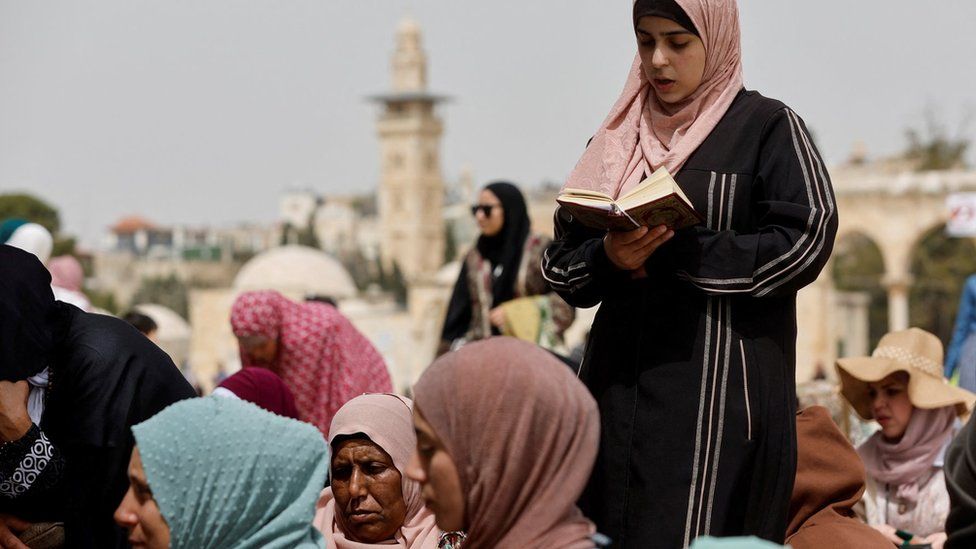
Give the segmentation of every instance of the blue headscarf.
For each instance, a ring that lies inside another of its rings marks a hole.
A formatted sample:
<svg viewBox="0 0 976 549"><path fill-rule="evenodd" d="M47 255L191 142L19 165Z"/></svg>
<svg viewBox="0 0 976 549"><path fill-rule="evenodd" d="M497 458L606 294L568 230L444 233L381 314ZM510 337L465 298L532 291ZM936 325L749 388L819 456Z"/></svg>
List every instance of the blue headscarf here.
<svg viewBox="0 0 976 549"><path fill-rule="evenodd" d="M7 218L0 225L0 244L6 243L17 229L28 223L28 221L20 218Z"/></svg>
<svg viewBox="0 0 976 549"><path fill-rule="evenodd" d="M325 482L328 463L328 451L321 433L312 425L275 415L247 402L224 398L205 397L183 401L170 406L152 418L133 427L148 483L161 512L169 526L172 548L324 548L323 536L312 526L316 502Z"/></svg>

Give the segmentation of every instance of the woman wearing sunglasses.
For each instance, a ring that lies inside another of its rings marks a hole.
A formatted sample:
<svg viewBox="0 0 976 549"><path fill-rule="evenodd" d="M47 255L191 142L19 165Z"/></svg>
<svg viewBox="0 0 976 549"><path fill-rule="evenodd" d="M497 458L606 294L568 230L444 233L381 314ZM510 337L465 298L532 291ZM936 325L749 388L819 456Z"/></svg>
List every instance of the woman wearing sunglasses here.
<svg viewBox="0 0 976 549"><path fill-rule="evenodd" d="M539 268L543 252L549 243L549 239L532 233L525 200L517 186L507 182L495 182L483 187L472 211L481 232L476 244L465 257L448 309L438 354L442 354L467 342L486 338L495 335L509 335L538 344L557 353L564 354L562 335L575 319L575 310L549 288Z"/></svg>

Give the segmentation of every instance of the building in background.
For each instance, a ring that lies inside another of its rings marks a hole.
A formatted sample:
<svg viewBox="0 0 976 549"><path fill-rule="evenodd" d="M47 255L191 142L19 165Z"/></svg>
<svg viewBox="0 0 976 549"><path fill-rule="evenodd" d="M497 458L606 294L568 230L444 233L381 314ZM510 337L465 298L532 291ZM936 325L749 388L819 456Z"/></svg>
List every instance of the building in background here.
<svg viewBox="0 0 976 549"><path fill-rule="evenodd" d="M427 59L422 47L421 27L407 18L397 28L396 47L392 62L392 92L372 98L383 106L377 126L380 144L381 179L377 195L381 232L381 256L384 268L392 271L396 266L409 282L434 275L444 262L445 234L443 222L444 185L440 162L440 146L444 123L434 110L446 98L427 92Z"/></svg>

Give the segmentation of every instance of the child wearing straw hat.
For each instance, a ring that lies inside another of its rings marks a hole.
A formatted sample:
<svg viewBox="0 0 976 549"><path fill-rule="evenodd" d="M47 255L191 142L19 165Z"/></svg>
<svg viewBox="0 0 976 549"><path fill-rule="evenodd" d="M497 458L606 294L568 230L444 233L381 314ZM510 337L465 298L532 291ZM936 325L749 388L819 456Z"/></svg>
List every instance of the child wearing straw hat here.
<svg viewBox="0 0 976 549"><path fill-rule="evenodd" d="M917 328L885 334L871 356L839 359L836 365L842 385L842 393L861 417L876 420L882 428L857 449L867 469L867 489L863 498L863 518L897 544L909 540L913 543L930 543L935 548L940 548L945 539L944 526L949 507L949 501L942 470L944 453L957 428L957 417L965 416L972 410L976 395L949 384L943 376L943 345L935 335Z"/></svg>

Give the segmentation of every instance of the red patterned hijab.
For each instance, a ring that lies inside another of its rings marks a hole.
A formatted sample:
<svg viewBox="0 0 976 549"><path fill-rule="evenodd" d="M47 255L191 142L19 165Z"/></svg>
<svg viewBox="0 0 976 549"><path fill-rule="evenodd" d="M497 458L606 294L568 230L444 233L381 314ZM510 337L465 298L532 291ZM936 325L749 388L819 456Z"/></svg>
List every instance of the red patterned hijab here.
<svg viewBox="0 0 976 549"><path fill-rule="evenodd" d="M270 369L279 375L294 395L301 419L312 423L327 437L332 419L338 409L349 400L363 393L392 392L392 383L384 361L372 344L341 314L332 306L318 302L295 303L274 291L246 292L238 297L232 308L231 322L234 333L238 338L257 336L278 339L278 354ZM246 354L242 352L242 366L251 366Z"/></svg>

